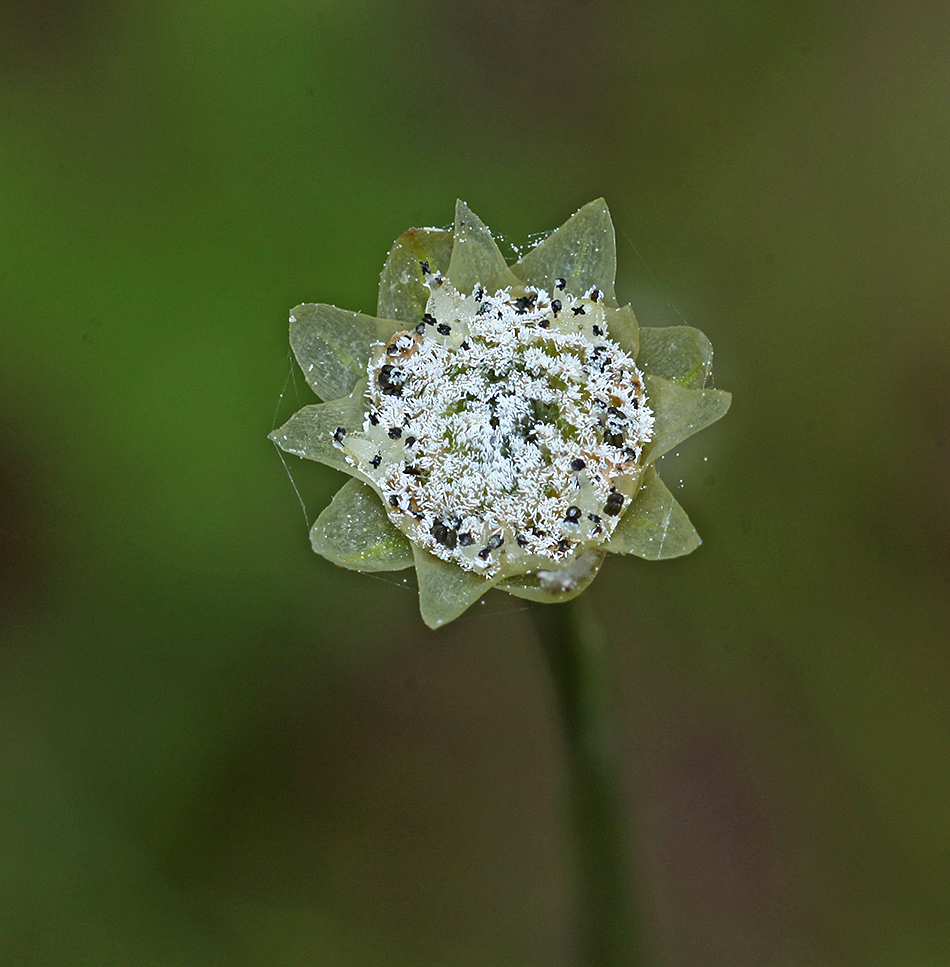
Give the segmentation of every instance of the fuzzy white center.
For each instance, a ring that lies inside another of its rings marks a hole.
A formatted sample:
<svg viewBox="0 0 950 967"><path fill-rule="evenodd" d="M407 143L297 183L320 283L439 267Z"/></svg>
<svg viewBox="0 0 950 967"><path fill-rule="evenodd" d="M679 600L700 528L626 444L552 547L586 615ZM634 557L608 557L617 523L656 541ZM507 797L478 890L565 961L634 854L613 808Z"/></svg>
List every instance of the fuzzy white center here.
<svg viewBox="0 0 950 967"><path fill-rule="evenodd" d="M377 485L391 519L409 538L440 558L492 577L560 564L609 539L629 500L616 486L635 468L644 444L650 440L654 422L634 360L609 338L605 313L596 288L579 298L557 288L551 293L531 287L463 295L437 274L429 279L431 291L424 319L415 330L395 334L387 344L378 344L368 365L367 415L361 433L334 439L352 464Z"/></svg>

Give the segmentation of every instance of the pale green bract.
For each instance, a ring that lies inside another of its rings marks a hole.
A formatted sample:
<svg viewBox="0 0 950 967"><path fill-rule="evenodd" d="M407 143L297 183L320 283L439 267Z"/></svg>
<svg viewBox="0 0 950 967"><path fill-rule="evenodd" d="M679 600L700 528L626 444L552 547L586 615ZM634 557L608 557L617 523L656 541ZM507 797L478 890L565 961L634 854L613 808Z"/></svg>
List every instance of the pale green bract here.
<svg viewBox="0 0 950 967"><path fill-rule="evenodd" d="M311 527L312 548L337 565L362 572L416 568L423 621L434 629L454 619L494 587L528 600L553 603L574 598L594 579L607 553L631 554L653 561L691 553L701 541L684 511L657 474L656 459L725 414L731 394L711 388L712 347L701 331L685 326L640 330L630 306L618 306L615 295L616 251L614 229L604 200L588 203L517 262L509 267L487 227L459 200L453 230L411 229L396 239L381 273L377 318L317 303L298 306L291 314L290 341L308 384L325 402L304 407L269 437L286 452L327 464L352 476ZM431 434L418 442L395 427L389 444L379 415L411 411L413 385L407 358L450 358L460 386L491 385L491 408L469 393L470 404L454 400L449 414L461 406L502 416L499 447L517 452L510 467L546 460L545 492L534 503L525 479L507 483L503 496L508 517L493 519L490 500L453 518L445 508L475 492L479 464L466 465L453 428L436 440ZM570 345L578 360L565 393L587 401L583 425L571 423L564 415L580 411L525 397L523 388L561 386L544 367L552 354L551 371L559 367L556 345ZM521 333L516 363L495 364L501 344L484 340L481 316L489 311ZM599 417L583 375L606 398ZM612 389L604 391L605 356L617 373ZM523 492L532 512L513 520ZM449 306L454 316L434 319L436 308ZM466 358L481 358L481 369L466 370ZM401 477L392 471L404 466L407 484L396 494ZM458 471L443 474L440 452ZM450 493L456 477L468 488ZM500 403L497 380L506 382Z"/></svg>

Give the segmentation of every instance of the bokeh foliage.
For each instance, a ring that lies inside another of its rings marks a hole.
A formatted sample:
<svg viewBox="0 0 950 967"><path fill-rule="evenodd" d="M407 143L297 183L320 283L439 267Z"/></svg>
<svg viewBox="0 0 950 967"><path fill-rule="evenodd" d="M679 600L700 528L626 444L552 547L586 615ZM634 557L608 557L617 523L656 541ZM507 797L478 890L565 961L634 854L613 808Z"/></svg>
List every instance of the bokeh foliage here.
<svg viewBox="0 0 950 967"><path fill-rule="evenodd" d="M735 394L729 418L664 464L663 474L707 541L693 557L661 566L613 559L593 590L617 648L631 786L660 964L944 964L950 955L950 776L948 760L950 477L950 252L950 15L943 4L626 2L266 3L10 2L0 11L0 776L0 963L45 965L568 965L571 937L557 738L543 669L519 605L499 595L444 633L425 632L404 586L338 570L312 555L293 491L267 436L288 371L286 311L315 300L373 313L381 259L405 227L448 223L457 195L515 243L603 194L618 226L618 293L648 326L696 324L716 345L716 382ZM341 483L327 468L292 467L311 520ZM282 414L310 400L300 378L288 385Z"/></svg>

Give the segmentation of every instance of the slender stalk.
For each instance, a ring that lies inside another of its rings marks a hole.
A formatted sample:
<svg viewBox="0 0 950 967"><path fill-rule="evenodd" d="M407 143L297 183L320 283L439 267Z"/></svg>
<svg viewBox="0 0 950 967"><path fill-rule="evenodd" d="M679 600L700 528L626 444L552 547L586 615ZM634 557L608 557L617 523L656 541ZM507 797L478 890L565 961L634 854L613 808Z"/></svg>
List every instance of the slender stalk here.
<svg viewBox="0 0 950 967"><path fill-rule="evenodd" d="M621 792L613 693L606 640L596 619L587 606L577 599L563 604L532 606L532 614L553 679L565 739L568 770L568 791L575 856L576 887L579 906L579 963L586 967L643 967L642 934L636 911L627 820Z"/></svg>

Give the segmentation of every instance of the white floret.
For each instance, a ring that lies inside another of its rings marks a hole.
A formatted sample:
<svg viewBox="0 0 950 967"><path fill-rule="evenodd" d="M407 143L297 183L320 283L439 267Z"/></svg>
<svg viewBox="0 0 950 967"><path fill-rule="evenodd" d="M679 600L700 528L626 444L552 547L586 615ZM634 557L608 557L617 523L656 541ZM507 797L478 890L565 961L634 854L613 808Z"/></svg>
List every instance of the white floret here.
<svg viewBox="0 0 950 967"><path fill-rule="evenodd" d="M529 287L463 296L442 275L429 276L430 294L423 333L396 333L387 344L377 344L368 365L367 415L361 433L334 443L381 492L389 518L411 539L439 557L487 576L517 572L530 559L560 566L610 538L626 501L615 489L652 435L653 419L635 363L607 334L606 315L593 289L580 299L559 290L562 309L555 314L547 291Z"/></svg>

